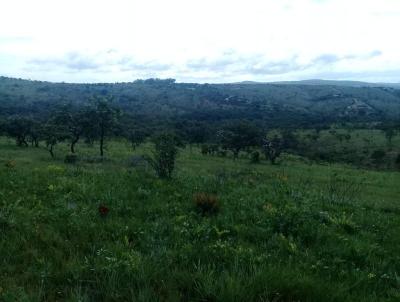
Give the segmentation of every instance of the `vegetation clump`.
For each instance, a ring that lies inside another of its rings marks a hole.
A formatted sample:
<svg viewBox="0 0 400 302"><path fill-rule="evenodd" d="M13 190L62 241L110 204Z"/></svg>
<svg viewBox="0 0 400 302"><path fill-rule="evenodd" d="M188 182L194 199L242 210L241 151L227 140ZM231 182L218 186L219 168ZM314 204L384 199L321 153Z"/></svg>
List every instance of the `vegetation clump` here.
<svg viewBox="0 0 400 302"><path fill-rule="evenodd" d="M78 156L75 154L67 154L64 159L64 162L67 164L74 164L78 162Z"/></svg>
<svg viewBox="0 0 400 302"><path fill-rule="evenodd" d="M175 167L175 162L178 151L177 144L178 144L177 140L175 136L169 133L162 133L154 138L154 148L152 152L152 156L147 156L146 158L149 163L153 168L159 178L171 178L173 171Z"/></svg>
<svg viewBox="0 0 400 302"><path fill-rule="evenodd" d="M204 192L198 192L193 195L193 201L196 208L202 215L207 215L214 214L218 212L220 208L217 196L216 195Z"/></svg>
<svg viewBox="0 0 400 302"><path fill-rule="evenodd" d="M260 153L257 151L253 151L251 154L250 162L254 164L256 164L260 162Z"/></svg>

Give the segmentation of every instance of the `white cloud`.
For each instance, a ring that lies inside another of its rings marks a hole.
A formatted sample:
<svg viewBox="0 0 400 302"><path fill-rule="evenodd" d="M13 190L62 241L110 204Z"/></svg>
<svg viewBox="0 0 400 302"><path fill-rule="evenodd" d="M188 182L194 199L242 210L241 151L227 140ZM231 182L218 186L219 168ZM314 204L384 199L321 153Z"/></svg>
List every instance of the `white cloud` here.
<svg viewBox="0 0 400 302"><path fill-rule="evenodd" d="M400 42L396 31L400 26L400 1L396 0L235 0L148 0L144 1L126 0L35 0L0 0L0 74L4 75L44 80L77 82L108 81L129 81L150 76L176 78L180 81L221 82L248 80L266 81L303 79L322 75L326 78L342 78L360 80L400 81L400 74L396 74L396 66L400 66Z"/></svg>

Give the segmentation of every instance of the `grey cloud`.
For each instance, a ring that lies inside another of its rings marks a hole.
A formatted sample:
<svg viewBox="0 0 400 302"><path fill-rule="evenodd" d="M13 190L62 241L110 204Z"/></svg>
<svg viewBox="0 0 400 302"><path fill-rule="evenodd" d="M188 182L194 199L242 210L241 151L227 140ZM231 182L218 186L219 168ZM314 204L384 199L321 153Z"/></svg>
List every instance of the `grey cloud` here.
<svg viewBox="0 0 400 302"><path fill-rule="evenodd" d="M337 56L338 55L330 54L324 54L315 58L312 62L312 64L332 64L337 62L343 59Z"/></svg>
<svg viewBox="0 0 400 302"><path fill-rule="evenodd" d="M230 51L225 52L220 56L214 59L204 58L188 61L186 64L184 72L205 72L216 73L220 76L228 76L231 74L242 74L259 76L280 75L314 69L324 70L328 66L334 65L342 61L351 60L364 60L374 58L383 54L379 49L366 54L354 55L338 55L331 53L322 54L316 57L307 63L299 63L299 57L295 55L289 58L280 60L270 60L263 54L243 55Z"/></svg>
<svg viewBox="0 0 400 302"><path fill-rule="evenodd" d="M297 63L297 57L294 56L285 60L273 61L269 61L263 54L256 54L249 56L243 56L232 53L230 53L217 59L209 60L202 58L190 61L186 64L186 68L190 71L199 72L197 71L220 72L227 73L248 74L262 75L263 74L268 75L281 74L304 69L304 66Z"/></svg>
<svg viewBox="0 0 400 302"><path fill-rule="evenodd" d="M109 49L109 50L90 55L88 54L77 52L70 52L60 57L46 58L38 58L30 60L29 62L31 66L38 70L52 70L62 68L71 73L84 71L99 72L104 72L109 70L113 67L123 72L144 72L148 73L161 72L171 69L172 65L154 61L140 62L129 56L120 54L115 49Z"/></svg>
<svg viewBox="0 0 400 302"><path fill-rule="evenodd" d="M146 62L142 63L138 62L131 62L126 65L122 65L120 69L122 71L140 71L157 72L166 71L172 68L172 65L168 64L161 63L153 61L149 61L151 62Z"/></svg>
<svg viewBox="0 0 400 302"><path fill-rule="evenodd" d="M353 54L348 55L340 56L333 54L323 54L313 59L311 63L310 62L310 66L321 65L321 66L328 65L332 65L339 62L346 60L363 60L370 59L381 56L382 54L383 53L379 50L374 50L366 54L353 55Z"/></svg>
<svg viewBox="0 0 400 302"><path fill-rule="evenodd" d="M48 70L60 67L64 67L70 71L94 70L101 68L101 64L97 63L94 59L88 56L81 54L77 52L71 52L66 54L60 58L39 58L30 60L29 63L35 67L41 69Z"/></svg>

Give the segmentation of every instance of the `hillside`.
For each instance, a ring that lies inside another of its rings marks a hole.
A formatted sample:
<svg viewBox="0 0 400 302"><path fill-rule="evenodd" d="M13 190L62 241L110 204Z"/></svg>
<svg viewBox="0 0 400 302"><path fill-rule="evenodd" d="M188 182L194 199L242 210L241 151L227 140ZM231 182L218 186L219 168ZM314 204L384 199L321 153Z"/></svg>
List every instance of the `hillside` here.
<svg viewBox="0 0 400 302"><path fill-rule="evenodd" d="M331 81L292 82L274 83L258 83L208 84L176 83L173 79L162 80L154 79L142 80L126 83L75 84L42 82L0 77L0 115L4 117L17 114L30 115L42 115L58 104L68 103L83 104L93 95L113 96L120 107L131 114L146 116L153 118L179 118L194 121L219 121L237 119L249 119L271 126L314 126L318 124L345 121L376 122L399 118L400 114L400 89L383 84L381 88L375 84L360 86L337 82L337 86Z"/></svg>

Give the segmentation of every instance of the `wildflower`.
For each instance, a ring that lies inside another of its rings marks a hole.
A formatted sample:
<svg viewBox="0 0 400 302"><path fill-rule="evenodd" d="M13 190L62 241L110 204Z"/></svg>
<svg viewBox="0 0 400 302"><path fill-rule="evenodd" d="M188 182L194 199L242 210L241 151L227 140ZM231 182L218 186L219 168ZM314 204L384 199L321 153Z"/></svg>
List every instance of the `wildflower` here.
<svg viewBox="0 0 400 302"><path fill-rule="evenodd" d="M108 214L109 210L109 208L103 205L100 205L98 209L100 215L104 217Z"/></svg>
<svg viewBox="0 0 400 302"><path fill-rule="evenodd" d="M267 202L263 207L264 210L269 213L272 214L276 213L276 209L272 204Z"/></svg>

